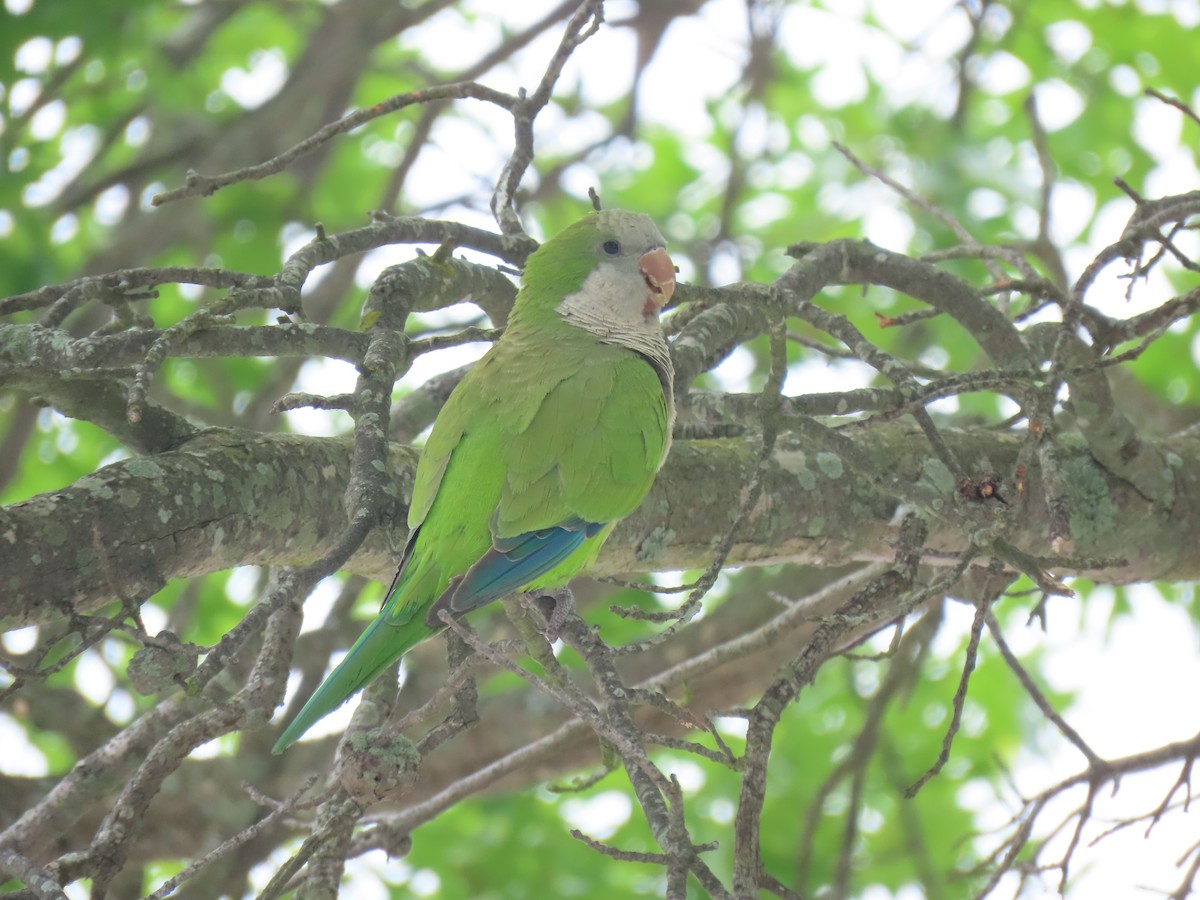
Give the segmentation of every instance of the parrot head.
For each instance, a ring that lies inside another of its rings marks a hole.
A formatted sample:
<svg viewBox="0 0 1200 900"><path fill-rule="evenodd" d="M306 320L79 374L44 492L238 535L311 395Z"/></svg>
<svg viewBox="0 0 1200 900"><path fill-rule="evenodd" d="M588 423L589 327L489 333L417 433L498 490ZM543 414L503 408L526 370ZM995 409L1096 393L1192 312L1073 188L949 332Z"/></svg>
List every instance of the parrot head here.
<svg viewBox="0 0 1200 900"><path fill-rule="evenodd" d="M545 242L527 261L524 276L524 289L513 314L519 313L523 301L528 305L552 305L562 318L606 339L619 334L659 330L658 314L671 298L675 289L675 267L665 248L665 240L652 220L643 214L619 210L604 210L586 216Z"/></svg>

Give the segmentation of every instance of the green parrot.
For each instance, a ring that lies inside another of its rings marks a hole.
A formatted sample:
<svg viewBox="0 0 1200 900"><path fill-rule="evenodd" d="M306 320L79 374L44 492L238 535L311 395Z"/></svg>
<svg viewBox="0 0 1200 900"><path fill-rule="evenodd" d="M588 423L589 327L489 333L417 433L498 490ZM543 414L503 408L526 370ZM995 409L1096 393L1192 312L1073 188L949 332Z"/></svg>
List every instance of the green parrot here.
<svg viewBox="0 0 1200 900"><path fill-rule="evenodd" d="M529 257L506 331L454 390L436 420L417 467L408 520L410 534L393 584L379 614L280 736L273 751L279 753L415 645L441 630L440 610L460 615L518 590L548 590L560 587L593 561L617 521L636 509L645 497L669 449L674 418L673 368L658 314L675 289L675 270L658 229L647 216L618 209L591 213L544 243Z"/></svg>

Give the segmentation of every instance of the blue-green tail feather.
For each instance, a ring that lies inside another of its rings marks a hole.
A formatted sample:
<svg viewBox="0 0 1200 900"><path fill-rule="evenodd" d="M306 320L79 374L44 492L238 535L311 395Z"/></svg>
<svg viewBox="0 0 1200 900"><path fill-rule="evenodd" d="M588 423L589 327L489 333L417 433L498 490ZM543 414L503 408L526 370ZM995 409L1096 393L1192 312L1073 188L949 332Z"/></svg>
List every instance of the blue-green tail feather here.
<svg viewBox="0 0 1200 900"><path fill-rule="evenodd" d="M433 633L434 629L427 627L420 616L400 626L389 623L386 609L364 631L341 662L323 682L280 736L273 748L273 753L281 753L302 736L306 731L379 675L386 667Z"/></svg>

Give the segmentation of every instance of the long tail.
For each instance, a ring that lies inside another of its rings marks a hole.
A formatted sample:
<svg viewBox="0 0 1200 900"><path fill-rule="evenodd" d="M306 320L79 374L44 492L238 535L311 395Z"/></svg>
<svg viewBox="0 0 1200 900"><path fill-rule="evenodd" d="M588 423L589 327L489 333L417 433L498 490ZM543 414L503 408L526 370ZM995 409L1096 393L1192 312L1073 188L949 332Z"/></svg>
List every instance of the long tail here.
<svg viewBox="0 0 1200 900"><path fill-rule="evenodd" d="M426 625L423 616L417 615L403 625L390 624L386 610L372 622L354 644L344 659L324 681L280 736L273 748L273 753L279 754L300 738L307 730L380 674L382 670L417 644L433 634L435 630Z"/></svg>

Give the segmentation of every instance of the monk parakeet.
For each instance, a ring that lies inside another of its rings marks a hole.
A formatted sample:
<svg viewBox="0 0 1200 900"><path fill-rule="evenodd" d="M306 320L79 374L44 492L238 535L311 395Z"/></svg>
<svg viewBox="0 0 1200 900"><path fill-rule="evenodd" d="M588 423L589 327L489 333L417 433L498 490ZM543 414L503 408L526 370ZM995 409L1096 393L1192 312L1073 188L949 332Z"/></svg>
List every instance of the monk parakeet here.
<svg viewBox="0 0 1200 900"><path fill-rule="evenodd" d="M441 630L440 610L460 615L516 591L558 588L593 561L615 523L642 503L668 451L674 416L671 360L658 315L675 290L675 270L658 229L646 215L610 209L588 215L549 240L529 257L505 333L454 390L437 418L417 466L408 522L411 531L395 580L379 614L278 739L274 749L278 753L419 642Z"/></svg>

